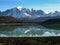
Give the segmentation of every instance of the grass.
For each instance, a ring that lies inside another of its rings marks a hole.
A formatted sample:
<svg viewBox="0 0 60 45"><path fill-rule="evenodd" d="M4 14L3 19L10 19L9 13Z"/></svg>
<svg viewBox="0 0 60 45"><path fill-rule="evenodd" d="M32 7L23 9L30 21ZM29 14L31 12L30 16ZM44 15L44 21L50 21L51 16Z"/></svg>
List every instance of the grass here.
<svg viewBox="0 0 60 45"><path fill-rule="evenodd" d="M3 43L5 45L60 45L60 37L0 37L0 43Z"/></svg>

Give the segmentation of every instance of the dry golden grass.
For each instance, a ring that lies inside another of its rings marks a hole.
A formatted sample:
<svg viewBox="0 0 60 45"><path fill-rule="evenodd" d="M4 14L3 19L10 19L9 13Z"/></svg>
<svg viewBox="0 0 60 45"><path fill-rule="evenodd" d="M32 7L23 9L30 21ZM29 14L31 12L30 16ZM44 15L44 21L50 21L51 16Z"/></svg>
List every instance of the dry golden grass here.
<svg viewBox="0 0 60 45"><path fill-rule="evenodd" d="M60 45L60 37L0 37L0 41L1 45Z"/></svg>

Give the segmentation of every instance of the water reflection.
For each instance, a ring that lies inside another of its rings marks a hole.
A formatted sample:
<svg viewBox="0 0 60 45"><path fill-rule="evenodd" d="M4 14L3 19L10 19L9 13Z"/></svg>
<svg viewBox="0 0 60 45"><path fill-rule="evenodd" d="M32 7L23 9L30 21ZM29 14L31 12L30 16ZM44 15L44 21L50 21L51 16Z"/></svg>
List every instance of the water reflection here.
<svg viewBox="0 0 60 45"><path fill-rule="evenodd" d="M58 30L48 29L41 25L31 25L33 26L29 25L31 26L0 26L0 35L17 35L15 36L22 35L29 35L27 36L37 35L35 36L39 35L42 36L40 35L45 36L54 36L60 35L60 30ZM56 34L57 34L58 35L56 35Z"/></svg>

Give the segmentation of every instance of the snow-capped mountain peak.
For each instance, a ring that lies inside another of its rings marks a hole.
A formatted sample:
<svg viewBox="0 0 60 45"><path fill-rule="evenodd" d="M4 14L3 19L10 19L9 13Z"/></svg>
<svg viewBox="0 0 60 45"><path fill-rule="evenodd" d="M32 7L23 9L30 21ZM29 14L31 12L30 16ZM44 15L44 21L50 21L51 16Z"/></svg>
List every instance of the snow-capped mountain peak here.
<svg viewBox="0 0 60 45"><path fill-rule="evenodd" d="M23 7L21 6L17 6L17 9L21 11Z"/></svg>

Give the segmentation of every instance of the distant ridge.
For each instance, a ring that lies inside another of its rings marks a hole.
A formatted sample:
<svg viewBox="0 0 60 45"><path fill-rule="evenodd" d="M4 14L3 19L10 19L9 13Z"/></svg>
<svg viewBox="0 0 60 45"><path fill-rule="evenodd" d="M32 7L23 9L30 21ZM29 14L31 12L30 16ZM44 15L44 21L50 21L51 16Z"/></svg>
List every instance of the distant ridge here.
<svg viewBox="0 0 60 45"><path fill-rule="evenodd" d="M14 19L15 21L18 20L18 22L22 22L20 21L27 22L39 22L40 23L50 19L55 19L53 18L57 19L55 18L60 18L60 12L56 11L54 13L50 13L46 14L43 10L38 10L30 9L32 10L21 7L23 6L18 6L16 7L15 7L11 9L6 9L8 10L1 12L0 10L0 16L3 20L6 16L7 19L11 18ZM3 19L3 17L4 17L4 18ZM13 17L14 18L12 18L12 17ZM0 18L0 20L1 20L1 19ZM13 22L13 21L12 20L12 22Z"/></svg>

